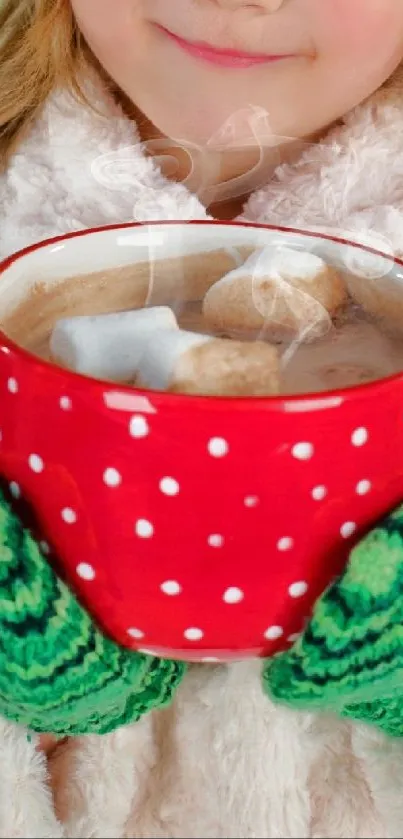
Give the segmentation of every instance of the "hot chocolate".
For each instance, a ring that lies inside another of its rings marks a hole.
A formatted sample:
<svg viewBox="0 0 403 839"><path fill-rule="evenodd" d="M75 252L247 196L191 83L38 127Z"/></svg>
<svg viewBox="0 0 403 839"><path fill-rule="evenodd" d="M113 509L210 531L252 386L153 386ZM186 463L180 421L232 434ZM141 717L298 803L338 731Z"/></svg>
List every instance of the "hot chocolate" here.
<svg viewBox="0 0 403 839"><path fill-rule="evenodd" d="M397 373L403 368L403 330L400 334L353 297L354 284L314 256L297 252L268 257L255 249L231 247L129 265L66 278L57 284L34 283L25 299L2 317L1 328L14 341L36 355L65 365L85 374L138 386L182 392L230 396L249 395L298 394L331 390L369 382ZM111 338L127 354L129 346L123 347L128 318L125 327L116 313L140 310L150 311L147 320L153 329L153 311L162 311L165 306L169 313L155 318L156 341L144 345L144 362L121 367L115 374L109 349L108 364L103 363L102 354L107 353ZM84 366L71 361L74 356L55 349L57 341L50 339L59 322L73 323L75 317L80 328L72 330L73 340L92 342L91 351L99 354L96 364ZM103 337L103 318L98 319L96 342L91 331L99 315L113 314L115 319L108 322L108 342ZM158 329L166 332L158 339ZM172 356L172 368L166 366Z"/></svg>

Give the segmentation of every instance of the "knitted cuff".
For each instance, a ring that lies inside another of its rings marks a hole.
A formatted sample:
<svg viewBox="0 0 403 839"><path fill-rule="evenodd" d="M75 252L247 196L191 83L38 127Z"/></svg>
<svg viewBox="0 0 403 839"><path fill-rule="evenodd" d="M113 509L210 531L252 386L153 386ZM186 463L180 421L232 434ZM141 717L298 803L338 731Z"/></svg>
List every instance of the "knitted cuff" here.
<svg viewBox="0 0 403 839"><path fill-rule="evenodd" d="M105 734L124 724L136 721L144 714L169 702L184 673L185 665L174 661L162 660L123 649L104 636L64 583L59 579L41 552L29 529L25 527L0 490L0 714L9 719L23 724L36 732L50 732L58 735Z"/></svg>
<svg viewBox="0 0 403 839"><path fill-rule="evenodd" d="M291 650L266 663L263 675L264 688L273 699L296 708L329 710L361 722L374 724L386 733L398 737L403 736L403 506L377 526L351 553L348 566L342 577L331 586L316 604L313 615L304 633Z"/></svg>

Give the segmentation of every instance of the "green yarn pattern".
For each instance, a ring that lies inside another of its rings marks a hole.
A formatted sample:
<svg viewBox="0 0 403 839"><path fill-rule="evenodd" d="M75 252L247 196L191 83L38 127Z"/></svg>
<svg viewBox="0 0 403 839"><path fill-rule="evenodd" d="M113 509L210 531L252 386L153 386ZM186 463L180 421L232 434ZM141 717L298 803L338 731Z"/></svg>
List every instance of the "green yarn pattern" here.
<svg viewBox="0 0 403 839"><path fill-rule="evenodd" d="M104 734L122 725L134 722L151 710L165 706L171 699L184 674L184 663L155 658L121 648L101 632L64 583L57 576L41 552L36 542L0 490L0 714L37 732L49 732L58 735Z"/></svg>
<svg viewBox="0 0 403 839"><path fill-rule="evenodd" d="M264 688L271 698L295 708L327 710L357 721L373 724L386 733L396 737L403 737L403 506L376 527L351 553L346 571L325 593L316 604L312 617L304 633L289 652L280 654L265 665L263 676Z"/></svg>

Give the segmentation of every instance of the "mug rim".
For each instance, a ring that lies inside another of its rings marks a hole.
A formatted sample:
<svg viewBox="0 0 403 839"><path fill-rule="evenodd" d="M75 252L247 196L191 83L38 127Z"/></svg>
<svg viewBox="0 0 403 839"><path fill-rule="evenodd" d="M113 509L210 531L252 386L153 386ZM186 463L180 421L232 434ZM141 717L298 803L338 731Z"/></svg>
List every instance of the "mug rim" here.
<svg viewBox="0 0 403 839"><path fill-rule="evenodd" d="M325 391L313 391L300 394L232 397L174 393L156 390L147 390L88 376L60 366L50 360L46 360L25 349L8 337L0 326L0 352L11 352L22 359L27 368L34 368L54 377L102 394L107 389L129 396L134 394L145 399L155 399L158 404L173 407L198 406L203 409L227 409L231 406L239 410L259 409L292 412L312 410L334 407L348 401L365 396L378 396L403 381L403 360L401 371L374 381ZM14 264L29 255L44 248L77 238L104 232L156 226L181 226L188 225L205 227L217 225L224 227L249 228L267 230L274 233L291 234L333 243L342 247L348 247L386 259L403 270L403 259L367 245L329 234L305 229L253 222L215 219L177 220L156 220L141 222L128 222L103 225L65 233L36 242L11 254L0 261L0 282L4 273Z"/></svg>

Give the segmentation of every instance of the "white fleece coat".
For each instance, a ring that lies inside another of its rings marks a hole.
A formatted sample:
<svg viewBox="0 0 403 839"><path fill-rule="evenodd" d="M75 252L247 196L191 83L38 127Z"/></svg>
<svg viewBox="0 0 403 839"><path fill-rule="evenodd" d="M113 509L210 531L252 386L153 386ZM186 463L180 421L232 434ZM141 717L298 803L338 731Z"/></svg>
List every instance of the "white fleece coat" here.
<svg viewBox="0 0 403 839"><path fill-rule="evenodd" d="M403 828L403 742L388 740L374 731L328 717L294 713L272 705L262 693L259 677L260 663L253 661L220 666L192 667L171 708L109 736L82 738L59 750L50 763L57 804L54 811L46 779L45 765L22 729L0 720L0 836L29 837L195 837L232 838L276 837L399 837ZM205 208L183 186L166 181L155 163L144 156L135 127L96 82L91 98L108 117L97 115L61 93L53 97L0 180L0 257L37 240L67 231L119 221L206 217ZM268 186L254 194L245 206L243 218L285 225L338 230L361 239L381 236L390 250L403 252L403 79L398 72L388 85L347 116L317 147L309 148L296 163L278 168Z"/></svg>

